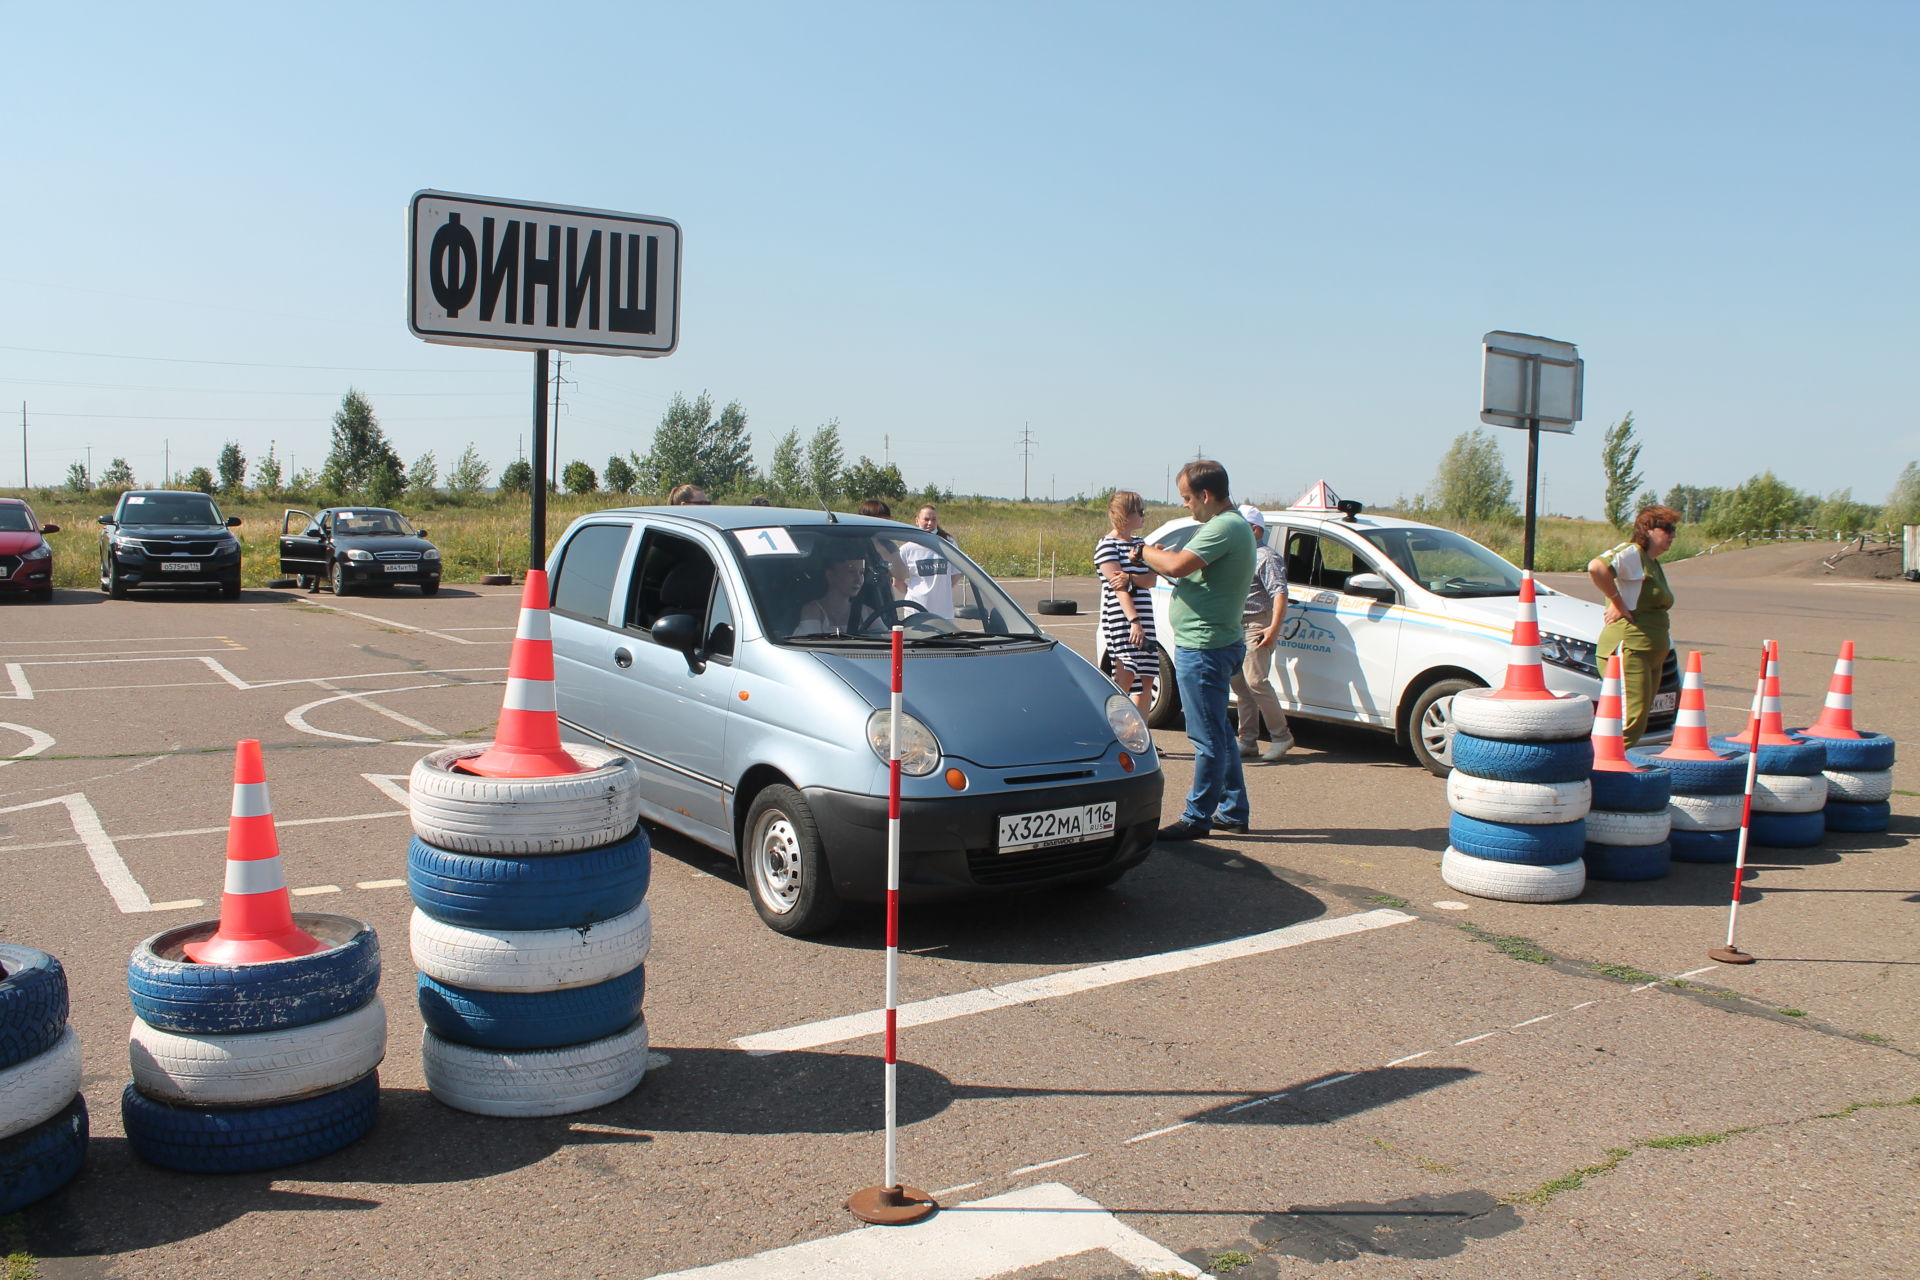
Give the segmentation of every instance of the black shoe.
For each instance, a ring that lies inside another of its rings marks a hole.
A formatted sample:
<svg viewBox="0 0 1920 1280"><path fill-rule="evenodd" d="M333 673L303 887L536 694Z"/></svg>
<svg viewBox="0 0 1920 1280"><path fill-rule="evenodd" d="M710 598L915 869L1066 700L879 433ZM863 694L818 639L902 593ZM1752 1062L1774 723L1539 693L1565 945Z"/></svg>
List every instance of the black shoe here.
<svg viewBox="0 0 1920 1280"><path fill-rule="evenodd" d="M1164 842L1181 842L1207 838L1210 833L1210 827L1204 824L1195 824L1184 821L1178 821L1160 829L1156 836L1158 840Z"/></svg>
<svg viewBox="0 0 1920 1280"><path fill-rule="evenodd" d="M1239 823L1220 821L1216 820L1211 827L1213 831L1222 833L1239 835L1248 833L1250 829L1249 823Z"/></svg>

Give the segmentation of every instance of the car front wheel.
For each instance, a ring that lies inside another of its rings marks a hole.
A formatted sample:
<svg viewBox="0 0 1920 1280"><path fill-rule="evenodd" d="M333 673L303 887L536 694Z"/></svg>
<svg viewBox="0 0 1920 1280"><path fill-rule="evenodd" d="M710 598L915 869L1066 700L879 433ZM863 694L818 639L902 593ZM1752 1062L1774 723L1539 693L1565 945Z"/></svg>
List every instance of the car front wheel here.
<svg viewBox="0 0 1920 1280"><path fill-rule="evenodd" d="M330 576L330 586L332 593L337 597L343 597L349 593L344 564L338 560L331 565Z"/></svg>
<svg viewBox="0 0 1920 1280"><path fill-rule="evenodd" d="M1446 777L1452 769L1452 737L1454 730L1451 709L1453 696L1465 690L1481 687L1476 681L1460 678L1445 678L1434 682L1423 689L1410 708L1408 716L1407 736L1417 761L1435 776Z"/></svg>
<svg viewBox="0 0 1920 1280"><path fill-rule="evenodd" d="M102 578L102 589L114 599L126 599L128 589L121 577L115 561L110 554L103 563Z"/></svg>
<svg viewBox="0 0 1920 1280"><path fill-rule="evenodd" d="M767 926L785 935L800 936L821 932L836 922L843 907L829 880L818 831L806 800L795 788L775 784L761 791L748 812L742 870L756 909Z"/></svg>

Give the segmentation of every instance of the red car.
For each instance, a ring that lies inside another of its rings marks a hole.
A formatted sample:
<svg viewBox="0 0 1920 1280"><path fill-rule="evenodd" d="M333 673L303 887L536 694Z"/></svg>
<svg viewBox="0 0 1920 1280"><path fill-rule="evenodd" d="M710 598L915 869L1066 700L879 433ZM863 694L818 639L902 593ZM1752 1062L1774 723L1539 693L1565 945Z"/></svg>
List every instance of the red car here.
<svg viewBox="0 0 1920 1280"><path fill-rule="evenodd" d="M52 598L52 549L43 535L59 532L59 526L52 524L39 525L26 501L15 498L0 498L0 592L25 591L34 599L44 601Z"/></svg>

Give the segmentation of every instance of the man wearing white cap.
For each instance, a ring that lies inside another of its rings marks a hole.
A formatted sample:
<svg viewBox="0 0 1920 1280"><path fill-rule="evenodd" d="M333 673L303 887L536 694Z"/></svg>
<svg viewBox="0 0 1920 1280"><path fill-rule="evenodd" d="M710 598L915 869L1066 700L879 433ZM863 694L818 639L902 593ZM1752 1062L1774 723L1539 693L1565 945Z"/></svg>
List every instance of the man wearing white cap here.
<svg viewBox="0 0 1920 1280"><path fill-rule="evenodd" d="M1270 680L1271 662L1288 603L1284 560L1267 544L1267 528L1263 512L1249 503L1238 508L1256 538L1255 569L1242 616L1246 653L1241 669L1232 677L1231 687L1238 702L1238 736L1240 756L1268 762L1278 762L1293 746L1293 737ZM1258 734L1262 718L1266 719L1271 745L1263 753L1258 747Z"/></svg>

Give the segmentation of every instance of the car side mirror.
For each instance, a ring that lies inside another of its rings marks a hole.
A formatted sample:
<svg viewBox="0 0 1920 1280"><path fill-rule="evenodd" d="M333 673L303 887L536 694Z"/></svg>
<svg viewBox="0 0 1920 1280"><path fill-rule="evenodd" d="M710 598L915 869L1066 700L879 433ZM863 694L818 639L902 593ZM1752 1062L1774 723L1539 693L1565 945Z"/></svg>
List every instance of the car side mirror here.
<svg viewBox="0 0 1920 1280"><path fill-rule="evenodd" d="M1344 588L1346 594L1369 598L1390 604L1395 602L1397 593L1390 583L1381 575L1374 573L1355 573L1348 578Z"/></svg>
<svg viewBox="0 0 1920 1280"><path fill-rule="evenodd" d="M49 523L41 526L40 531L43 534L52 534L60 532L60 528L59 524Z"/></svg>
<svg viewBox="0 0 1920 1280"><path fill-rule="evenodd" d="M699 620L691 613L669 613L656 618L651 627L653 642L682 653L686 657L690 672L697 674L704 669L708 653L702 646L703 638Z"/></svg>
<svg viewBox="0 0 1920 1280"><path fill-rule="evenodd" d="M226 519L225 524L226 527L239 527L242 523L242 518L235 516L231 516Z"/></svg>
<svg viewBox="0 0 1920 1280"><path fill-rule="evenodd" d="M97 523L103 526L111 525L115 523L112 516L103 514L97 517Z"/></svg>
<svg viewBox="0 0 1920 1280"><path fill-rule="evenodd" d="M429 530L422 528L418 528L415 535L425 540L429 534Z"/></svg>

